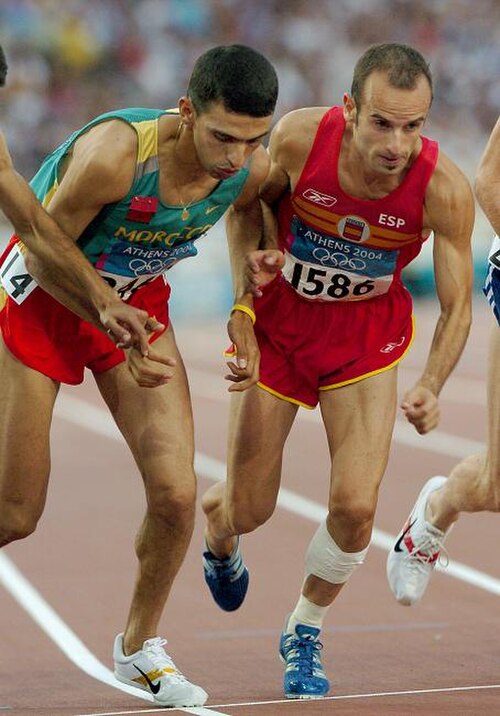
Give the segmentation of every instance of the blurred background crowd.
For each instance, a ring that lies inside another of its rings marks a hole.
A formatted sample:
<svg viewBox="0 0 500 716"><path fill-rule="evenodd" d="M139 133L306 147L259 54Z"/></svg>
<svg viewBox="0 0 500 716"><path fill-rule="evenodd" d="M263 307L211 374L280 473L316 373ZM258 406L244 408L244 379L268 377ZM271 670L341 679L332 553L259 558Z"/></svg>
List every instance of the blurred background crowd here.
<svg viewBox="0 0 500 716"><path fill-rule="evenodd" d="M5 48L9 64L8 82L0 97L0 126L6 135L17 169L29 179L44 156L71 132L97 114L118 107L134 106L173 107L184 91L194 60L210 46L238 42L259 48L275 64L280 80L280 99L276 116L299 106L340 104L343 92L349 89L355 59L371 44L390 40L412 44L429 60L435 79L435 99L427 129L471 179L487 138L500 111L500 0L287 0L56 0L2 0L0 4L0 42ZM489 229L481 216L477 228L477 250L483 260ZM431 260L423 254L422 265Z"/></svg>

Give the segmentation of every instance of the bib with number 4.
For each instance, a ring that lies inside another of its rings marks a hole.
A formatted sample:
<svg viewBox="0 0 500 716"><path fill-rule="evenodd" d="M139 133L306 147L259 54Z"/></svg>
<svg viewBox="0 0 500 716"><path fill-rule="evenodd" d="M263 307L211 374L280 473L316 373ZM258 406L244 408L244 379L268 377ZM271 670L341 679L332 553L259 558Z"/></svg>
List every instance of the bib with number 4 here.
<svg viewBox="0 0 500 716"><path fill-rule="evenodd" d="M27 271L24 256L18 244L15 243L7 255L0 269L0 281L6 292L17 304L21 304L35 289L38 285L33 277Z"/></svg>

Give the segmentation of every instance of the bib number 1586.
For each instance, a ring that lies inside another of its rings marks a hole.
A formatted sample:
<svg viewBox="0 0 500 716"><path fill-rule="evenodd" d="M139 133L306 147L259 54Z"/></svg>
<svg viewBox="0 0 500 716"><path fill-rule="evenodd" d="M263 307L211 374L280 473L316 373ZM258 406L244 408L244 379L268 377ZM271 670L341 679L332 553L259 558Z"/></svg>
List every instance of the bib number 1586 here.
<svg viewBox="0 0 500 716"><path fill-rule="evenodd" d="M291 285L301 294L311 297L322 297L327 300L339 300L346 299L350 296L355 297L361 297L371 292L375 287L374 281L370 279L365 279L359 282L354 282L346 273L335 272L330 269L304 265L299 262L294 262L293 269L289 278Z"/></svg>

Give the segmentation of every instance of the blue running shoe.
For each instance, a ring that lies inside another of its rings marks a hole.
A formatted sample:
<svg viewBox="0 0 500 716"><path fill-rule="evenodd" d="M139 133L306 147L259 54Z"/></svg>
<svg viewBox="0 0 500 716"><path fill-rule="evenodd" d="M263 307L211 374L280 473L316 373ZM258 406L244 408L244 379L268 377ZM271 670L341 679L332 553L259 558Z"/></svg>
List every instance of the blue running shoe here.
<svg viewBox="0 0 500 716"><path fill-rule="evenodd" d="M280 643L280 657L286 665L284 676L284 692L286 697L292 699L310 699L324 697L330 689L330 684L323 669L319 653L323 647L319 639L320 629L303 624L296 624L295 633L282 632Z"/></svg>
<svg viewBox="0 0 500 716"><path fill-rule="evenodd" d="M228 557L221 559L215 557L208 549L203 554L203 567L205 580L215 601L219 607L225 611L234 611L240 607L245 598L249 582L249 572L243 562L239 547L239 538L234 549Z"/></svg>

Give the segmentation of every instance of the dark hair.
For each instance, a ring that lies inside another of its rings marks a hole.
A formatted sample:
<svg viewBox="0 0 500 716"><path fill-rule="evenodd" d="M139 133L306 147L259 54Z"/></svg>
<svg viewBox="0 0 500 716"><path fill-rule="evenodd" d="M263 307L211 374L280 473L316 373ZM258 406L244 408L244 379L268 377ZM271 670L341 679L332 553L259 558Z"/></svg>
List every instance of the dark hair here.
<svg viewBox="0 0 500 716"><path fill-rule="evenodd" d="M199 57L194 66L188 85L187 93L198 113L202 113L211 102L222 102L227 110L256 117L270 116L274 111L278 93L278 81L275 69L263 55L248 46L236 45L220 46L211 49Z"/></svg>
<svg viewBox="0 0 500 716"><path fill-rule="evenodd" d="M417 81L422 75L427 79L431 92L431 100L433 92L433 81L429 65L419 51L407 45L395 43L385 43L372 46L360 57L354 69L351 93L358 108L360 107L365 83L370 74L376 71L387 72L390 85L399 89L414 89Z"/></svg>
<svg viewBox="0 0 500 716"><path fill-rule="evenodd" d="M8 68L6 58L2 47L0 45L0 87L4 87L6 80L7 70Z"/></svg>

